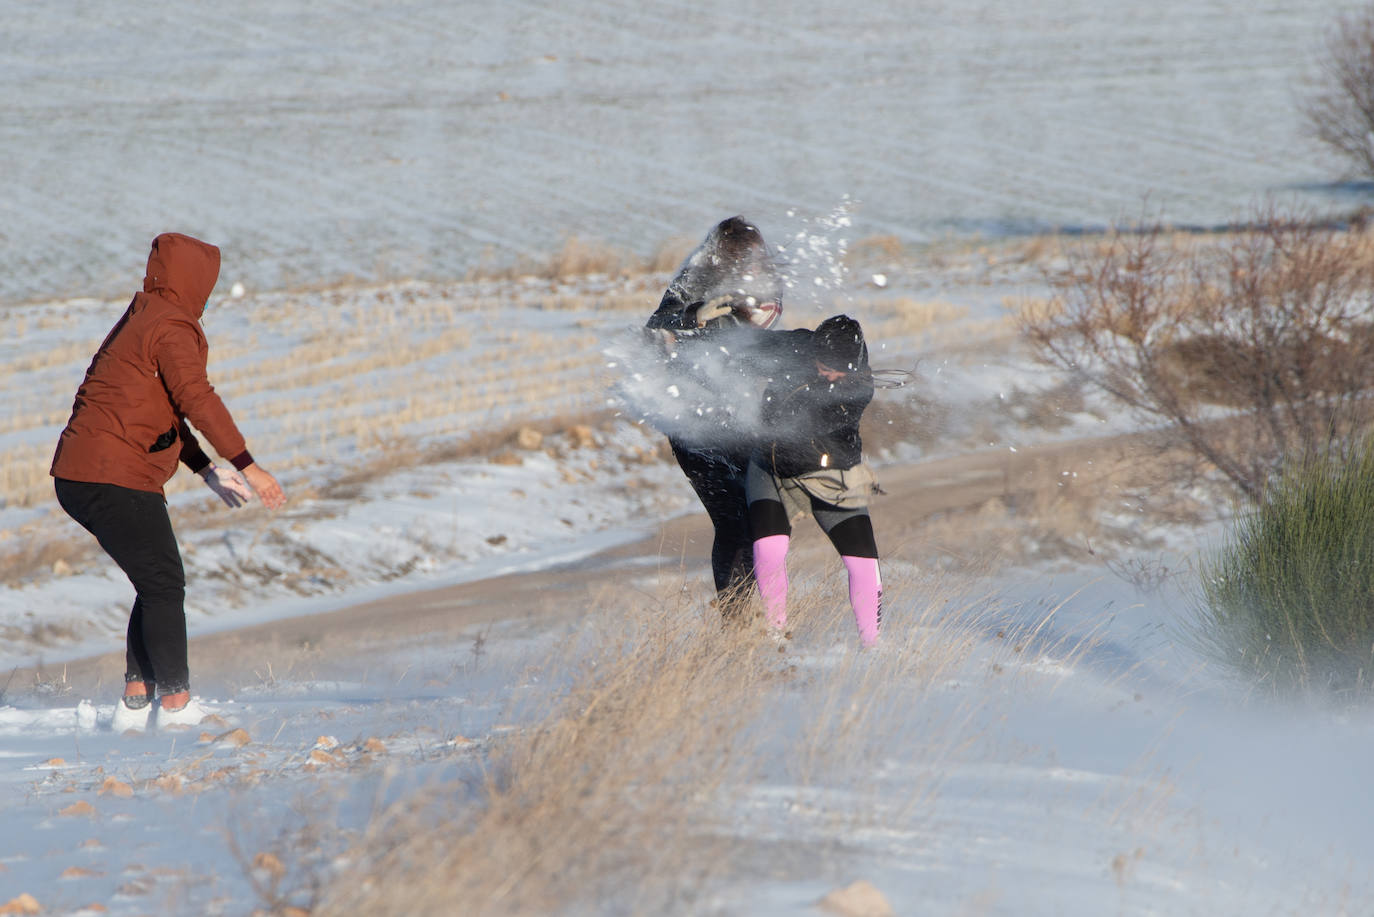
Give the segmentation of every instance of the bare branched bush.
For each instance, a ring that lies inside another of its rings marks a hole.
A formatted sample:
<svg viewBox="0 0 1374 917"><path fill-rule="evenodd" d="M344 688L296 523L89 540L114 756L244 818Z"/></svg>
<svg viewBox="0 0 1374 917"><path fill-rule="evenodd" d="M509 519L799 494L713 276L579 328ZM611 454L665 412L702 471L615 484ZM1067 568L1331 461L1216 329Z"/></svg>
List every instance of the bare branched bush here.
<svg viewBox="0 0 1374 917"><path fill-rule="evenodd" d="M1129 557L1118 561L1110 559L1104 561L1104 566L1119 578L1131 584L1141 593L1152 594L1159 592L1170 580L1178 575L1178 571L1169 567L1162 559L1154 558Z"/></svg>
<svg viewBox="0 0 1374 917"><path fill-rule="evenodd" d="M1022 312L1022 329L1041 360L1066 371L1130 409L1149 425L1162 425L1251 499L1257 499L1286 456L1342 457L1374 417L1374 402L1368 396L1370 358L1374 355L1374 244L1366 233L1337 231L1266 210L1239 232L1212 240L1173 236L1160 227L1115 231L1098 246L1068 252L1068 267L1048 278L1057 294L1049 303Z"/></svg>
<svg viewBox="0 0 1374 917"><path fill-rule="evenodd" d="M888 234L864 237L851 244L847 249L845 255L845 263L852 269L896 263L909 256L906 248L897 236Z"/></svg>
<svg viewBox="0 0 1374 917"><path fill-rule="evenodd" d="M1374 6L1367 6L1362 10L1339 18L1327 35L1315 87L1302 103L1302 114L1313 135L1348 161L1356 174L1374 177Z"/></svg>

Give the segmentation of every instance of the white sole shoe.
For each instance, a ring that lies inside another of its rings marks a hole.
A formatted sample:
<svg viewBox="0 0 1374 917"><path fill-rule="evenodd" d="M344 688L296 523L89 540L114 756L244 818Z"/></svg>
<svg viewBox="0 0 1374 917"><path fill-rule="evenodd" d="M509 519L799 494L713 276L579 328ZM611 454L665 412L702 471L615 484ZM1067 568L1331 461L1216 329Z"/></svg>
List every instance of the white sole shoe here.
<svg viewBox="0 0 1374 917"><path fill-rule="evenodd" d="M153 705L151 698L141 707L136 709L128 707L122 697L116 704L110 727L116 733L121 734L131 731L142 732L147 730Z"/></svg>
<svg viewBox="0 0 1374 917"><path fill-rule="evenodd" d="M185 706L176 710L168 710L158 705L156 713L156 726L158 730L169 729L187 729L197 726L210 715L210 711L206 709L194 698L189 699Z"/></svg>

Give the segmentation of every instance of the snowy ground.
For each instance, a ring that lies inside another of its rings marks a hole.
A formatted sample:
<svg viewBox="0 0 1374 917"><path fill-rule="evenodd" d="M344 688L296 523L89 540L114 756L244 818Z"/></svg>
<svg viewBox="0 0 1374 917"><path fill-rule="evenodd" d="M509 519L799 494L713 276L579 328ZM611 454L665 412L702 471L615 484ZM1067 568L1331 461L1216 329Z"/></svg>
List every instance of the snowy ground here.
<svg viewBox="0 0 1374 917"><path fill-rule="evenodd" d="M769 695L764 774L738 790L729 809L703 812L703 823L739 847L733 871L693 893L692 914L808 914L825 893L860 877L874 884L901 914L1361 914L1370 892L1367 794L1356 762L1374 750L1374 724L1366 713L1258 708L1204 677L1157 630L1168 618L1168 597L1141 598L1115 580L1084 585L1088 570L1078 576L1003 587L998 600L1028 624L1067 598L1052 629L1030 652L1014 653L989 629L964 665L934 689L907 695L898 676L879 692L863 685L846 627L801 631L776 664L784 685ZM502 712L520 696L554 687L526 673L568 633L520 624L485 631L486 651L474 656L470 644L393 646L358 677L331 677L328 659L289 677L256 679L211 702L217 718L188 733L116 737L103 723L104 709L25 691L0 710L6 831L0 883L12 895L30 893L52 913L245 913L256 899L249 876L266 885L278 856L291 871L356 835L379 804L440 779L478 770L488 745L510 727ZM856 736L870 753L848 771L805 773L790 733L805 732L816 698L849 689L885 706L875 731ZM919 594L897 592L888 603L889 638L919 613ZM290 835L312 822L325 836L301 843ZM1075 641L1091 630L1100 641L1084 653ZM592 912L619 910L612 899Z"/></svg>
<svg viewBox="0 0 1374 917"><path fill-rule="evenodd" d="M821 895L858 877L874 883L901 913L1074 914L1358 914L1369 892L1368 802L1349 763L1374 752L1374 722L1361 712L1259 709L1177 641L1185 577L1145 594L1103 568L1057 562L972 585L1001 616L984 624L966 658L939 685L903 684L902 666L879 692L856 675L852 636L844 622L800 631L779 660L768 733L756 750L765 766L703 825L738 846L734 869L696 892L690 911L707 914L810 914ZM40 679L8 683L0 710L0 801L9 829L0 848L0 903L28 893L51 913L244 913L260 902L279 857L304 849L325 857L364 828L377 805L437 780L481 769L486 751L515 725L511 710L557 689L547 670L580 625L522 615L439 642L416 636L377 649L361 661L303 648L288 670L257 667L204 686L217 719L187 733L126 737L108 730L110 691L83 697L62 676L62 659L119 647L129 590L97 554L58 574L45 567L0 594L9 666L44 662ZM573 561L635 537L695 505L676 467L651 452L658 438L622 421L584 440L565 423L533 449L502 442L481 454L409 467L299 500L278 516L227 514L194 489L180 491L193 636L403 594L407 591ZM990 346L967 346L1012 291L1035 292L1020 263L974 247L925 278L894 273L883 294L962 306L947 323L883 342L893 366L922 361L917 390L963 419L938 451L901 444L874 457L880 469L975 448L1003 451L1131 428L1123 418L1085 411L1060 430L1021 425L1008 396L1052 383L1002 338ZM800 767L794 745L824 700L853 691L880 707L861 767L815 773ZM899 646L931 598L922 571L932 562L905 549L887 558L887 634ZM1127 524L1152 563L1180 571L1212 531ZM277 452L289 491L343 476L368 451L341 446L298 468ZM526 306L504 313L535 336L581 320L613 333L628 317ZM469 287L339 289L329 304L345 313L366 301L475 295ZM3 510L13 540L61 533L68 522L43 503ZM606 573L649 597L663 590L663 574L627 566ZM93 308L64 337L95 339L108 312ZM288 840L304 823L330 826L328 839ZM234 306L211 318L211 335L234 328ZM1017 652L1002 633L1040 630ZM416 441L444 440L446 418ZM699 566L685 584L700 595L705 575ZM600 382L575 398L605 398ZM33 626L46 620L64 624L57 634ZM79 377L81 356L64 370Z"/></svg>
<svg viewBox="0 0 1374 917"><path fill-rule="evenodd" d="M335 830L315 847L323 857L366 824L376 805L431 781L480 768L516 701L554 690L536 674L577 628L521 616L442 644L416 637L376 649L366 662L308 655L290 672L256 670L206 688L218 719L190 732L117 737L108 729L109 695L77 696L61 676L63 661L119 647L128 589L47 499L43 467L87 359L137 283L149 238L172 228L222 244L225 272L207 319L217 380L264 465L279 472L293 501L281 515L220 510L185 483L170 494L187 557L192 637L506 572L545 569L633 539L695 504L654 437L624 423L578 428L606 407L607 340L642 322L664 277L459 282L476 264L547 252L573 234L644 253L742 211L790 251L790 323L847 308L876 333L875 365L920 369L919 394L949 409L948 439L935 446L894 443L873 457L879 465L1130 429L1130 420L1090 405L1060 430L1028 428L1009 404L1050 381L1007 344L1005 300L1044 292L1011 244L980 247L968 237L1093 227L1149 208L1183 224L1224 224L1265 193L1346 206L1336 167L1302 137L1292 101L1324 26L1353 4L1166 3L1137 10L1090 4L632 4L607 1L548 9L536 4L165 5L127 10L2 3L7 39L0 58L0 342L0 558L9 564L0 602L4 670L43 661L43 678L0 685L0 911L33 898L46 914L250 913L275 869L268 852L306 809ZM1368 914L1371 804L1358 765L1374 752L1374 724L1366 712L1267 708L1216 676L1178 640L1186 580L1146 593L1096 567L1054 564L976 584L998 612L937 691L893 677L862 768L817 776L797 771L788 737L861 674L845 624L801 630L779 659L765 771L702 823L738 845L737 869L698 893L694 913L730 915L811 914L820 895L857 877L872 881L902 914ZM889 642L925 612L927 557L894 555L885 569ZM921 257L838 276L838 245L885 233L927 248ZM477 432L543 425L545 439L385 465L391 453L441 450ZM1177 570L1216 532L1149 528ZM931 325L911 324L904 301L954 312ZM1042 624L1038 637L1014 650L1002 634ZM660 578L618 571L648 595Z"/></svg>
<svg viewBox="0 0 1374 917"><path fill-rule="evenodd" d="M643 534L651 523L696 507L658 433L631 423L612 386L641 342L636 329L656 303L667 276L555 281L407 283L227 297L213 301L203 321L211 341L211 376L245 432L256 459L279 476L293 500L280 514L226 510L192 475L177 475L167 488L193 587L187 606L193 628L204 631L336 607L404 586L423 588L568 560ZM831 222L795 243L784 325L812 325L830 310L846 309L861 317L872 336L874 366L917 371L905 387L879 397L900 412L915 396L938 401L949 413L942 441L922 447L891 438L872 458L880 464L980 447L1000 448L1130 429L1099 407L1066 418L1058 431L1022 430L1007 399L1052 384L1053 378L1007 348L1009 306L1044 289L1016 248L977 248L946 255L943 270L884 261L883 287L874 286L872 271L845 271L837 259L853 228ZM123 578L54 503L47 468L91 350L121 313L124 302L82 299L15 306L0 313L0 352L12 370L0 373L0 456L5 462L0 554L11 587L0 592L0 664L30 664L120 645L128 612ZM444 453L491 429L508 433L454 458ZM518 430L547 431L522 446Z"/></svg>

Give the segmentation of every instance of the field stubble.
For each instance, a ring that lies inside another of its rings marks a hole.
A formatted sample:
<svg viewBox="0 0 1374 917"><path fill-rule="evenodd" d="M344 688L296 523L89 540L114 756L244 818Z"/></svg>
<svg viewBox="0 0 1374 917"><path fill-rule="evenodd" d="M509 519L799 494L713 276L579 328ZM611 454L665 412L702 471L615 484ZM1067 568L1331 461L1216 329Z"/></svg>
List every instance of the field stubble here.
<svg viewBox="0 0 1374 917"><path fill-rule="evenodd" d="M205 319L212 346L210 374L264 466L280 476L290 495L344 500L368 481L428 463L482 456L505 462L522 427L546 434L621 422L603 404L610 378L602 348L609 334L631 333L654 307L677 253L649 265L587 258L585 246L579 255L553 258L537 272L484 274L450 284L405 283L267 292L213 301ZM875 457L976 448L1001 430L1052 431L1085 405L1072 389L1022 392L981 405L953 407L926 382L921 356L975 362L1014 353L1018 345L1009 308L1001 318L975 318L968 304L993 297L1055 251L1047 242L907 251L878 239L852 253L852 276L886 276L888 289L862 284L828 308L857 314L883 346L883 366L915 368L906 388L880 393L864 420L866 450ZM0 511L15 513L0 534L0 578L10 586L64 573L100 559L53 504L47 470L52 447L93 343L105 332L100 308L85 302L75 305L86 318L73 329L48 320L63 304L0 311L0 340L46 321L35 346L0 371L0 387L12 408L0 416ZM1024 483L982 516L979 556L1019 539L1028 521L1047 531L1040 549L1065 551L1109 536L1091 518L1101 500L1064 501L1072 486L1047 468L1026 497ZM219 525L223 511L193 476L180 474L167 485L177 529L184 536ZM252 507L238 520L264 532L300 521L271 518ZM615 273L571 276L566 265L613 264ZM671 461L651 434L640 459ZM806 324L806 307L796 306L787 322ZM942 294L925 299L919 290L939 286ZM121 306L108 304L111 322Z"/></svg>

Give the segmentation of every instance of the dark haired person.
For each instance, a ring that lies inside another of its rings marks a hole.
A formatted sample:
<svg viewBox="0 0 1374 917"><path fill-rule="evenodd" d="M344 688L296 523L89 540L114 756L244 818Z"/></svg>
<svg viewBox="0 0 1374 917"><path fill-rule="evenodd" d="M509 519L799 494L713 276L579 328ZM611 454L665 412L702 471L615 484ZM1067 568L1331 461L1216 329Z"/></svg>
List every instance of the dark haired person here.
<svg viewBox="0 0 1374 917"><path fill-rule="evenodd" d="M752 349L755 336L774 325L782 310L780 278L760 231L742 217L736 216L720 221L682 264L646 325L662 346L665 360L663 380L673 397L657 399L652 420L667 436L675 458L714 525L711 561L718 608L727 619L734 619L746 605L753 580L752 550L745 493L746 469L755 444L750 418L756 398L754 373L744 358Z"/></svg>
<svg viewBox="0 0 1374 917"><path fill-rule="evenodd" d="M775 360L762 404L762 441L747 470L746 489L756 578L768 625L780 631L785 627L788 584L785 562L791 535L790 518L801 512L810 512L842 558L848 576L849 594L861 643L865 648L875 645L880 631L882 594L876 543L868 506L874 483L862 456L859 422L875 391L861 325L845 314L828 318L813 331L797 330L776 333L770 343L788 341L787 347L772 348Z"/></svg>
<svg viewBox="0 0 1374 917"><path fill-rule="evenodd" d="M111 724L116 731L147 728L156 691L158 727L197 725L206 713L190 695L184 598L184 571L162 488L181 462L193 471L231 508L257 495L272 510L284 504L285 496L276 479L253 461L242 435L206 376L208 345L199 321L218 277L221 256L217 247L182 234L166 233L154 239L142 288L98 349L77 392L71 416L59 439L51 469L58 501L68 514L89 531L128 577L136 592L127 630L125 688ZM236 470L220 468L211 462L188 427L188 419Z"/></svg>

